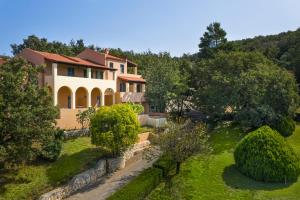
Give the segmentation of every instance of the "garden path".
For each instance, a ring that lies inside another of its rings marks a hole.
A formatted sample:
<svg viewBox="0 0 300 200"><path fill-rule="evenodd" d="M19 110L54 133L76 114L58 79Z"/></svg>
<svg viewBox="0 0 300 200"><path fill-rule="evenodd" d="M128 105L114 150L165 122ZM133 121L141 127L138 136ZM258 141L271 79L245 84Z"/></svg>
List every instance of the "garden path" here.
<svg viewBox="0 0 300 200"><path fill-rule="evenodd" d="M110 196L121 187L127 183L142 172L145 169L151 167L154 161L154 160L150 162L144 159L143 158L142 153L139 153L128 161L127 160L126 166L125 168L117 171L108 176L106 179L97 184L77 193L67 198L66 200L103 200L109 197Z"/></svg>

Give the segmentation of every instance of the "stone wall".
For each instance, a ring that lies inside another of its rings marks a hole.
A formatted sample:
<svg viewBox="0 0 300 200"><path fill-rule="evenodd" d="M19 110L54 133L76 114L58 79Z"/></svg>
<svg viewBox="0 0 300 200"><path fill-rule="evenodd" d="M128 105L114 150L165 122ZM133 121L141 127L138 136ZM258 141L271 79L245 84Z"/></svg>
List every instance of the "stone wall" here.
<svg viewBox="0 0 300 200"><path fill-rule="evenodd" d="M111 173L117 170L124 168L126 165L126 161L133 157L138 152L142 151L150 145L150 142L147 140L136 144L131 148L125 152L124 152L123 156L116 158L106 159L102 159L98 161L95 167L88 170L73 177L66 185L53 190L47 193L42 195L38 200L60 200L69 196L80 190L101 180L105 178L107 174Z"/></svg>
<svg viewBox="0 0 300 200"><path fill-rule="evenodd" d="M67 139L71 139L84 136L88 136L90 135L89 130L90 129L78 129L76 130L72 130L64 131L64 138Z"/></svg>

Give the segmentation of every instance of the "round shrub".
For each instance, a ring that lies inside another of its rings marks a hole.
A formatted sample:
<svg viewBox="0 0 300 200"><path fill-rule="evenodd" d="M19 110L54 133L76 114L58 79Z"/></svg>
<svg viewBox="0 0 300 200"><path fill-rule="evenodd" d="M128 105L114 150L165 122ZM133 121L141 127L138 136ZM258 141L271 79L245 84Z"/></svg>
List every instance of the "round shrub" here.
<svg viewBox="0 0 300 200"><path fill-rule="evenodd" d="M294 120L290 118L286 117L282 118L282 119L275 122L273 126L272 124L272 128L278 131L282 136L287 137L293 134L293 133L295 129L295 125L296 127Z"/></svg>
<svg viewBox="0 0 300 200"><path fill-rule="evenodd" d="M113 157L118 156L125 151L137 141L138 136L138 132L140 125L136 114L130 105L124 104L116 104L112 106L106 106L100 107L97 111L92 117L90 122L90 126L91 140L92 144L103 147L111 151Z"/></svg>
<svg viewBox="0 0 300 200"><path fill-rule="evenodd" d="M268 126L264 126L250 133L244 138L241 141L237 146L234 153L234 157L236 165L239 171L245 175L258 181L271 182L286 182L295 181L299 174L300 170L299 165L299 161L298 157L292 148L278 132L273 130Z"/></svg>

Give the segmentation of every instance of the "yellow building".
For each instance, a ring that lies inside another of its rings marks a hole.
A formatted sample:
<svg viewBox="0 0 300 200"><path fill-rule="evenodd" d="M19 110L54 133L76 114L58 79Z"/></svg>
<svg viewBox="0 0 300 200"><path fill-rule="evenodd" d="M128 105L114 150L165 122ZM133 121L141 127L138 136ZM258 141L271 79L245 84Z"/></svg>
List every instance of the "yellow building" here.
<svg viewBox="0 0 300 200"><path fill-rule="evenodd" d="M66 129L72 129L81 127L76 120L76 114L79 110L91 107L107 105L107 106L119 103L131 102L138 103L143 105L147 114L148 106L144 97L145 87L145 81L141 76L137 74L137 64L124 58L121 58L110 55L108 50L103 53L99 53L89 49L86 49L77 56L73 57L44 52L37 51L27 48L18 55L24 58L29 62L35 65L44 65L44 70L39 75L39 84L42 86L47 86L53 96L53 103L60 108L60 117L57 121L57 126Z"/></svg>

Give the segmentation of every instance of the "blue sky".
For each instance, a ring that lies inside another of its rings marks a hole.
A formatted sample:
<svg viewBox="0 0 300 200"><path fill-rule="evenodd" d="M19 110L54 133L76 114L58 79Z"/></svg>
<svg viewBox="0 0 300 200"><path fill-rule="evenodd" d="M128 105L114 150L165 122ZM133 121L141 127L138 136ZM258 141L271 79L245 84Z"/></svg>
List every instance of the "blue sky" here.
<svg viewBox="0 0 300 200"><path fill-rule="evenodd" d="M101 47L121 48L125 50L132 50L139 52L150 50L155 52L167 51L177 57L183 53L193 53L198 51L199 39L205 30L206 26L213 21L221 22L223 28L227 31L229 40L241 39L260 35L273 34L289 30L296 30L300 25L300 0L196 0L81 0L0 0L0 17L1 21L0 36L0 54L11 55L10 43L21 43L22 39L32 34L52 40L68 42L72 39L83 39L88 44L94 44Z"/></svg>

